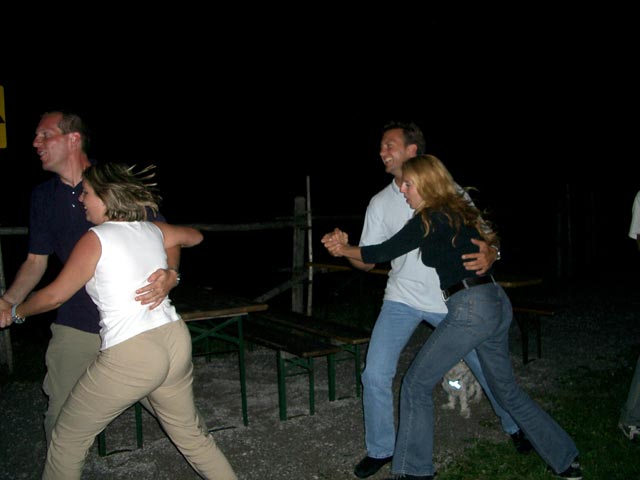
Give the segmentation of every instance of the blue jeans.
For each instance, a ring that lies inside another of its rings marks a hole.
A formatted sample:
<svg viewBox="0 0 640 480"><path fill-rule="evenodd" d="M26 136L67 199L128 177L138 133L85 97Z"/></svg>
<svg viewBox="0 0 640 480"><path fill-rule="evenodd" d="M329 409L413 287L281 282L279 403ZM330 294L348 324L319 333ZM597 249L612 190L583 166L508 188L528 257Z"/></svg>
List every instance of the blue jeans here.
<svg viewBox="0 0 640 480"><path fill-rule="evenodd" d="M499 402L513 417L544 461L556 472L564 471L578 454L577 447L565 431L518 386L514 378L509 350L508 335L512 317L512 306L502 287L496 284L485 284L460 291L448 299L448 315L429 337L415 358L403 380L400 401L400 422L392 470L393 474L430 475L436 474L433 463L434 419L433 390L447 371L475 347L489 387Z"/></svg>
<svg viewBox="0 0 640 480"><path fill-rule="evenodd" d="M629 389L626 401L621 410L621 414L619 420L621 424L640 426L640 356L638 359L631 385Z"/></svg>
<svg viewBox="0 0 640 480"><path fill-rule="evenodd" d="M396 438L393 392L392 388L400 355L420 322L425 321L434 327L438 326L445 317L443 313L426 312L398 302L385 300L374 327L368 348L365 368L362 377L365 432L365 442L368 455L374 458L383 458L393 455ZM519 428L511 417L496 401L488 386L475 349L463 357L483 388L496 413L501 419L503 430L509 434L516 432Z"/></svg>

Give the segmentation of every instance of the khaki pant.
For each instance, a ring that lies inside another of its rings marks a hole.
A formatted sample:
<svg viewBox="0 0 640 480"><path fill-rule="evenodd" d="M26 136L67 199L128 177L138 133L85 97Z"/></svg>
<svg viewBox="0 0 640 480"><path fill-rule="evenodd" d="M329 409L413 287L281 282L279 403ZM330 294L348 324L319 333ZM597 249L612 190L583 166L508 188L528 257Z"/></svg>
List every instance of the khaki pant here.
<svg viewBox="0 0 640 480"><path fill-rule="evenodd" d="M44 417L44 428L46 436L47 446L50 442L52 432L63 405L77 381L96 358L99 352L101 343L99 334L93 334L70 327L51 323L52 338L49 342L45 358L47 371L43 384L43 391L48 397L48 407Z"/></svg>
<svg viewBox="0 0 640 480"><path fill-rule="evenodd" d="M67 326L51 323L52 338L49 342L45 358L47 371L43 384L43 391L48 397L48 407L44 417L44 427L47 446L50 442L52 432L63 405L77 381L82 376L97 357L100 351L101 340L99 335L86 332ZM147 398L143 398L139 401L151 415L156 416ZM204 417L200 416L202 429L208 430Z"/></svg>
<svg viewBox="0 0 640 480"><path fill-rule="evenodd" d="M126 409L142 398L147 397L166 433L197 472L207 479L225 480L237 478L223 453L217 447L212 437L200 428L201 421L194 404L192 382L191 337L184 322L178 321L145 332L101 352L95 361L78 381L61 411L52 434L42 479L80 479L86 455L97 434Z"/></svg>

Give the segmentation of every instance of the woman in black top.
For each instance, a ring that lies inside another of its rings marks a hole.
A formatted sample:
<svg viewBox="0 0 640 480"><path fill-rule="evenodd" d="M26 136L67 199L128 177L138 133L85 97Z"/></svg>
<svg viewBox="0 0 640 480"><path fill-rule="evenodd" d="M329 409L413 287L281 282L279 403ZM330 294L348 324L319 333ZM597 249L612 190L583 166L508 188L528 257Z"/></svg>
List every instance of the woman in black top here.
<svg viewBox="0 0 640 480"><path fill-rule="evenodd" d="M436 472L433 463L433 390L445 373L475 347L489 386L502 407L509 412L541 457L560 478L582 480L576 445L566 432L517 385L513 374L509 352L508 333L512 318L511 303L501 286L495 282L491 270L483 277L470 276L460 260L462 254L478 251L471 238L480 238L491 244L496 241L496 233L487 229L477 208L472 205L456 187L454 180L442 162L432 155L421 155L403 163L403 183L401 190L416 214L399 233L382 244L362 247L349 246L347 234L338 230L322 239L332 255L353 258L368 263L378 263L391 260L420 246L422 263L437 270L449 314L429 337L410 366L403 380L401 393L400 420L391 472L401 478L432 479Z"/></svg>

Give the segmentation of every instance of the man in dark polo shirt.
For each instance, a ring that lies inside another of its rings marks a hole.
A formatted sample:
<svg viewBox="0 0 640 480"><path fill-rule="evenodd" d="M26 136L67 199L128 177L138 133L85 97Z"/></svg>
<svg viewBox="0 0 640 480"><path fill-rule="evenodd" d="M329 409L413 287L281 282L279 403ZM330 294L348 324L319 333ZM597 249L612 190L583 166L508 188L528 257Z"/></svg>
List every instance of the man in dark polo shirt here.
<svg viewBox="0 0 640 480"><path fill-rule="evenodd" d="M0 310L10 309L24 300L39 283L47 268L49 255L55 254L62 263L66 262L75 244L92 224L86 220L85 211L78 198L82 192L82 173L91 163L86 154L89 140L86 127L81 118L74 114L56 111L43 114L36 131L33 143L45 171L56 173L55 177L34 188L31 199L29 231L29 249L27 257L19 269L12 284L0 300ZM45 414L44 423L47 445L60 410L77 380L96 357L100 347L98 310L83 288L58 309L56 317L51 326L52 337L47 348L46 359L47 372L42 388L48 397L48 407ZM180 249L176 248L167 251L169 269L159 269L149 277L149 284L136 291L136 299L152 308L159 305L171 289L177 284ZM163 217L158 216L157 220L165 221ZM146 407L150 408L145 398Z"/></svg>

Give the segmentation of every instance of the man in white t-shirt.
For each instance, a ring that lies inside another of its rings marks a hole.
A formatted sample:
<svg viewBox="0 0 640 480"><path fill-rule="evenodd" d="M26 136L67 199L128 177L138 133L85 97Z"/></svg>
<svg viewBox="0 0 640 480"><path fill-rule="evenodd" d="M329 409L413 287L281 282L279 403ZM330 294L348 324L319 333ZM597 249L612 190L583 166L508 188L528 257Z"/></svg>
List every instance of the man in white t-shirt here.
<svg viewBox="0 0 640 480"><path fill-rule="evenodd" d="M423 265L417 249L392 261L381 310L375 324L368 349L365 368L362 375L365 436L367 455L355 466L354 474L362 479L373 475L383 466L392 460L396 436L393 392L392 387L400 355L418 325L424 320L434 327L443 320L447 313L436 270ZM414 122L393 122L384 126L380 152L386 172L394 176L394 180L370 200L360 240L360 246L381 243L396 234L414 214L400 190L403 163L410 158L425 152L425 139L421 130ZM533 448L508 413L498 405L488 387L474 349L465 360L482 386L494 409L501 419L503 429L510 435L519 452L526 453ZM499 251L479 241L480 253L466 255L466 266L471 275L484 273L498 257ZM353 266L367 272L376 266L349 259Z"/></svg>
<svg viewBox="0 0 640 480"><path fill-rule="evenodd" d="M621 410L618 426L626 437L632 441L640 437L640 358L639 356L635 369L631 384L628 392L626 401ZM632 218L629 232L629 236L637 242L638 248L640 251L640 191L637 192L632 209Z"/></svg>
<svg viewBox="0 0 640 480"><path fill-rule="evenodd" d="M635 198L632 209L632 218L629 233L629 237L637 241L638 248L640 251L640 191L638 191Z"/></svg>

